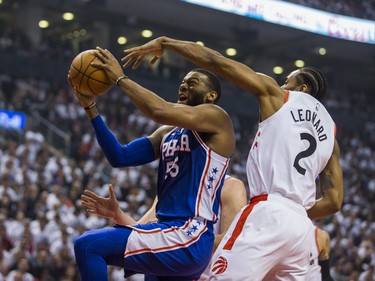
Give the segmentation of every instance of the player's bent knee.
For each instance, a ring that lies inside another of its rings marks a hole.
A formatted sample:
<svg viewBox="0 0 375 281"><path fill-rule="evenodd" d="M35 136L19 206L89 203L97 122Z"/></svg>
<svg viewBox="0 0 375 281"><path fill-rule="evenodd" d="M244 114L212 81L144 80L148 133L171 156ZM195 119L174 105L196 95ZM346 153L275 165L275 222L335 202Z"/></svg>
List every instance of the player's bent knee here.
<svg viewBox="0 0 375 281"><path fill-rule="evenodd" d="M85 237L80 236L80 237L77 238L74 243L74 251L76 255L83 251L84 251L87 246L87 245Z"/></svg>
<svg viewBox="0 0 375 281"><path fill-rule="evenodd" d="M79 236L75 241L74 244L74 251L77 261L81 256L83 260L87 253L87 251L89 251L92 243L90 243L91 241L90 237L84 234L84 235Z"/></svg>

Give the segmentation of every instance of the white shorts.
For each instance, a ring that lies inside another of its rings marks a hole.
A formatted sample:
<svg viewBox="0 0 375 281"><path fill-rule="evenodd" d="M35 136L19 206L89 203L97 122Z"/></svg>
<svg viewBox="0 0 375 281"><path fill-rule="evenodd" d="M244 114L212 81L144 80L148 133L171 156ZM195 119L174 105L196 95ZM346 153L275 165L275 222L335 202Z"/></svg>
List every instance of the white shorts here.
<svg viewBox="0 0 375 281"><path fill-rule="evenodd" d="M288 199L275 195L261 195L253 198L248 205L242 208L235 218L212 258L209 280L241 281L276 280L305 280L305 276L309 263L309 255L313 241L313 225L306 212L302 206Z"/></svg>

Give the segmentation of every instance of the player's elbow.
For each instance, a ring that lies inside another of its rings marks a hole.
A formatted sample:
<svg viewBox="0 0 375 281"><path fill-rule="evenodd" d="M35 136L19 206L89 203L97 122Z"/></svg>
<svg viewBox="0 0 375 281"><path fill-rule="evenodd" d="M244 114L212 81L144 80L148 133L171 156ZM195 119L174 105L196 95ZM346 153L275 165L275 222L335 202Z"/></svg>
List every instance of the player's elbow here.
<svg viewBox="0 0 375 281"><path fill-rule="evenodd" d="M119 168L123 167L123 166L119 159L108 159L108 161L113 168Z"/></svg>
<svg viewBox="0 0 375 281"><path fill-rule="evenodd" d="M165 124L165 111L161 109L157 108L159 109L155 109L150 112L150 116L148 117L154 121L161 124Z"/></svg>
<svg viewBox="0 0 375 281"><path fill-rule="evenodd" d="M106 155L107 160L110 165L114 168L121 168L127 166L124 163L124 159L126 159L126 156L122 154L116 153L114 153L110 155Z"/></svg>
<svg viewBox="0 0 375 281"><path fill-rule="evenodd" d="M164 106L160 106L156 107L156 106L151 110L148 117L154 121L154 122L162 124L171 125L171 118L174 119L173 113L172 115L171 112L171 108L169 104L165 104Z"/></svg>
<svg viewBox="0 0 375 281"><path fill-rule="evenodd" d="M335 202L334 201L331 205L330 210L330 214L334 214L339 211L340 211L341 208L341 204L339 204Z"/></svg>
<svg viewBox="0 0 375 281"><path fill-rule="evenodd" d="M330 199L330 213L333 214L341 210L341 209L343 202L343 196L342 196L339 194L335 194L332 196L331 194Z"/></svg>
<svg viewBox="0 0 375 281"><path fill-rule="evenodd" d="M340 188L338 188L338 190L335 195L336 195L334 199L334 203L333 204L336 211L336 212L340 210L343 204L343 192L344 188L342 183L339 184Z"/></svg>
<svg viewBox="0 0 375 281"><path fill-rule="evenodd" d="M342 204L343 204L343 200L342 199L340 200L341 199L337 199L333 201L332 204L332 209L333 213L335 213L341 210Z"/></svg>

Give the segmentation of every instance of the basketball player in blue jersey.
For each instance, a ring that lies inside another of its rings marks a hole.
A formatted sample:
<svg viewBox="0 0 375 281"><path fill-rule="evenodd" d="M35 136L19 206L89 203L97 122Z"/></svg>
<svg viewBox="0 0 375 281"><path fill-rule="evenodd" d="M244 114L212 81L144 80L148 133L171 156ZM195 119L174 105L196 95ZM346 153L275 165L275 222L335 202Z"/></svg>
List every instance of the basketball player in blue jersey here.
<svg viewBox="0 0 375 281"><path fill-rule="evenodd" d="M89 190L85 190L84 194L81 196L82 200L82 205L87 208L87 212L91 215L97 215L102 217L112 219L117 225L130 225L138 223L149 223L157 221L155 208L157 200L156 198L153 205L140 220L136 221L120 209L113 187L109 184L109 197L102 197ZM222 190L217 223L214 224L214 232L215 236L214 249L215 250L219 244L224 234L227 230L236 214L240 211L241 208L247 204L247 197L245 185L242 181L234 177L226 175ZM210 266L207 266L205 270L197 281L205 281L208 277ZM144 280L151 281L164 281L163 277L152 276L148 275Z"/></svg>
<svg viewBox="0 0 375 281"><path fill-rule="evenodd" d="M229 228L213 256L209 280L246 280L250 281L267 280L305 280L305 275L308 268L310 251L313 240L313 225L310 219L318 219L332 214L340 210L343 200L343 186L342 171L339 161L339 147L335 137L335 125L330 115L321 102L326 92L326 83L323 74L315 68L306 67L292 72L288 77L284 85L280 87L275 80L268 76L254 71L246 65L225 57L217 52L194 42L182 41L166 37L160 37L141 46L125 50L124 67L131 66L136 69L147 55L153 55L149 63L154 64L163 54L165 49L175 52L195 64L208 70L240 87L256 97L259 104L259 126L249 153L246 167L249 187L250 203L240 211ZM322 198L316 201L316 191L315 180L319 175L324 187Z"/></svg>
<svg viewBox="0 0 375 281"><path fill-rule="evenodd" d="M235 146L234 131L232 121L226 112L216 104L220 95L220 83L214 74L202 69L195 69L185 76L178 90L178 103L170 103L125 76L117 59L107 50L97 47L96 55L101 61L92 65L104 70L113 83L117 85L138 109L157 123L165 124L148 137L137 139L125 145L120 144L104 123L95 105L95 97L85 96L74 90L79 101L84 108L93 126L97 140L112 167L125 167L145 164L159 159L157 190L158 201L156 207L157 223L119 226L86 232L75 241L75 255L82 281L95 280L107 280L107 264L124 268L126 272L134 272L162 276L166 280L191 280L198 279L210 260L214 243L213 225L217 218L221 191L229 161Z"/></svg>

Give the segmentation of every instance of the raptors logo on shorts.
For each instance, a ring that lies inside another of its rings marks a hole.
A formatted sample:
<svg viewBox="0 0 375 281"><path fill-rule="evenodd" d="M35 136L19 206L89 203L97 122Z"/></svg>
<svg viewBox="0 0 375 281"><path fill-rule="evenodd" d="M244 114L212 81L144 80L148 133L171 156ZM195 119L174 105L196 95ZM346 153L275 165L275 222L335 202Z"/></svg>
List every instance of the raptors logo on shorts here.
<svg viewBox="0 0 375 281"><path fill-rule="evenodd" d="M215 262L211 270L215 275L219 275L223 273L224 273L228 266L228 263L226 258L222 256L219 256L217 260Z"/></svg>

